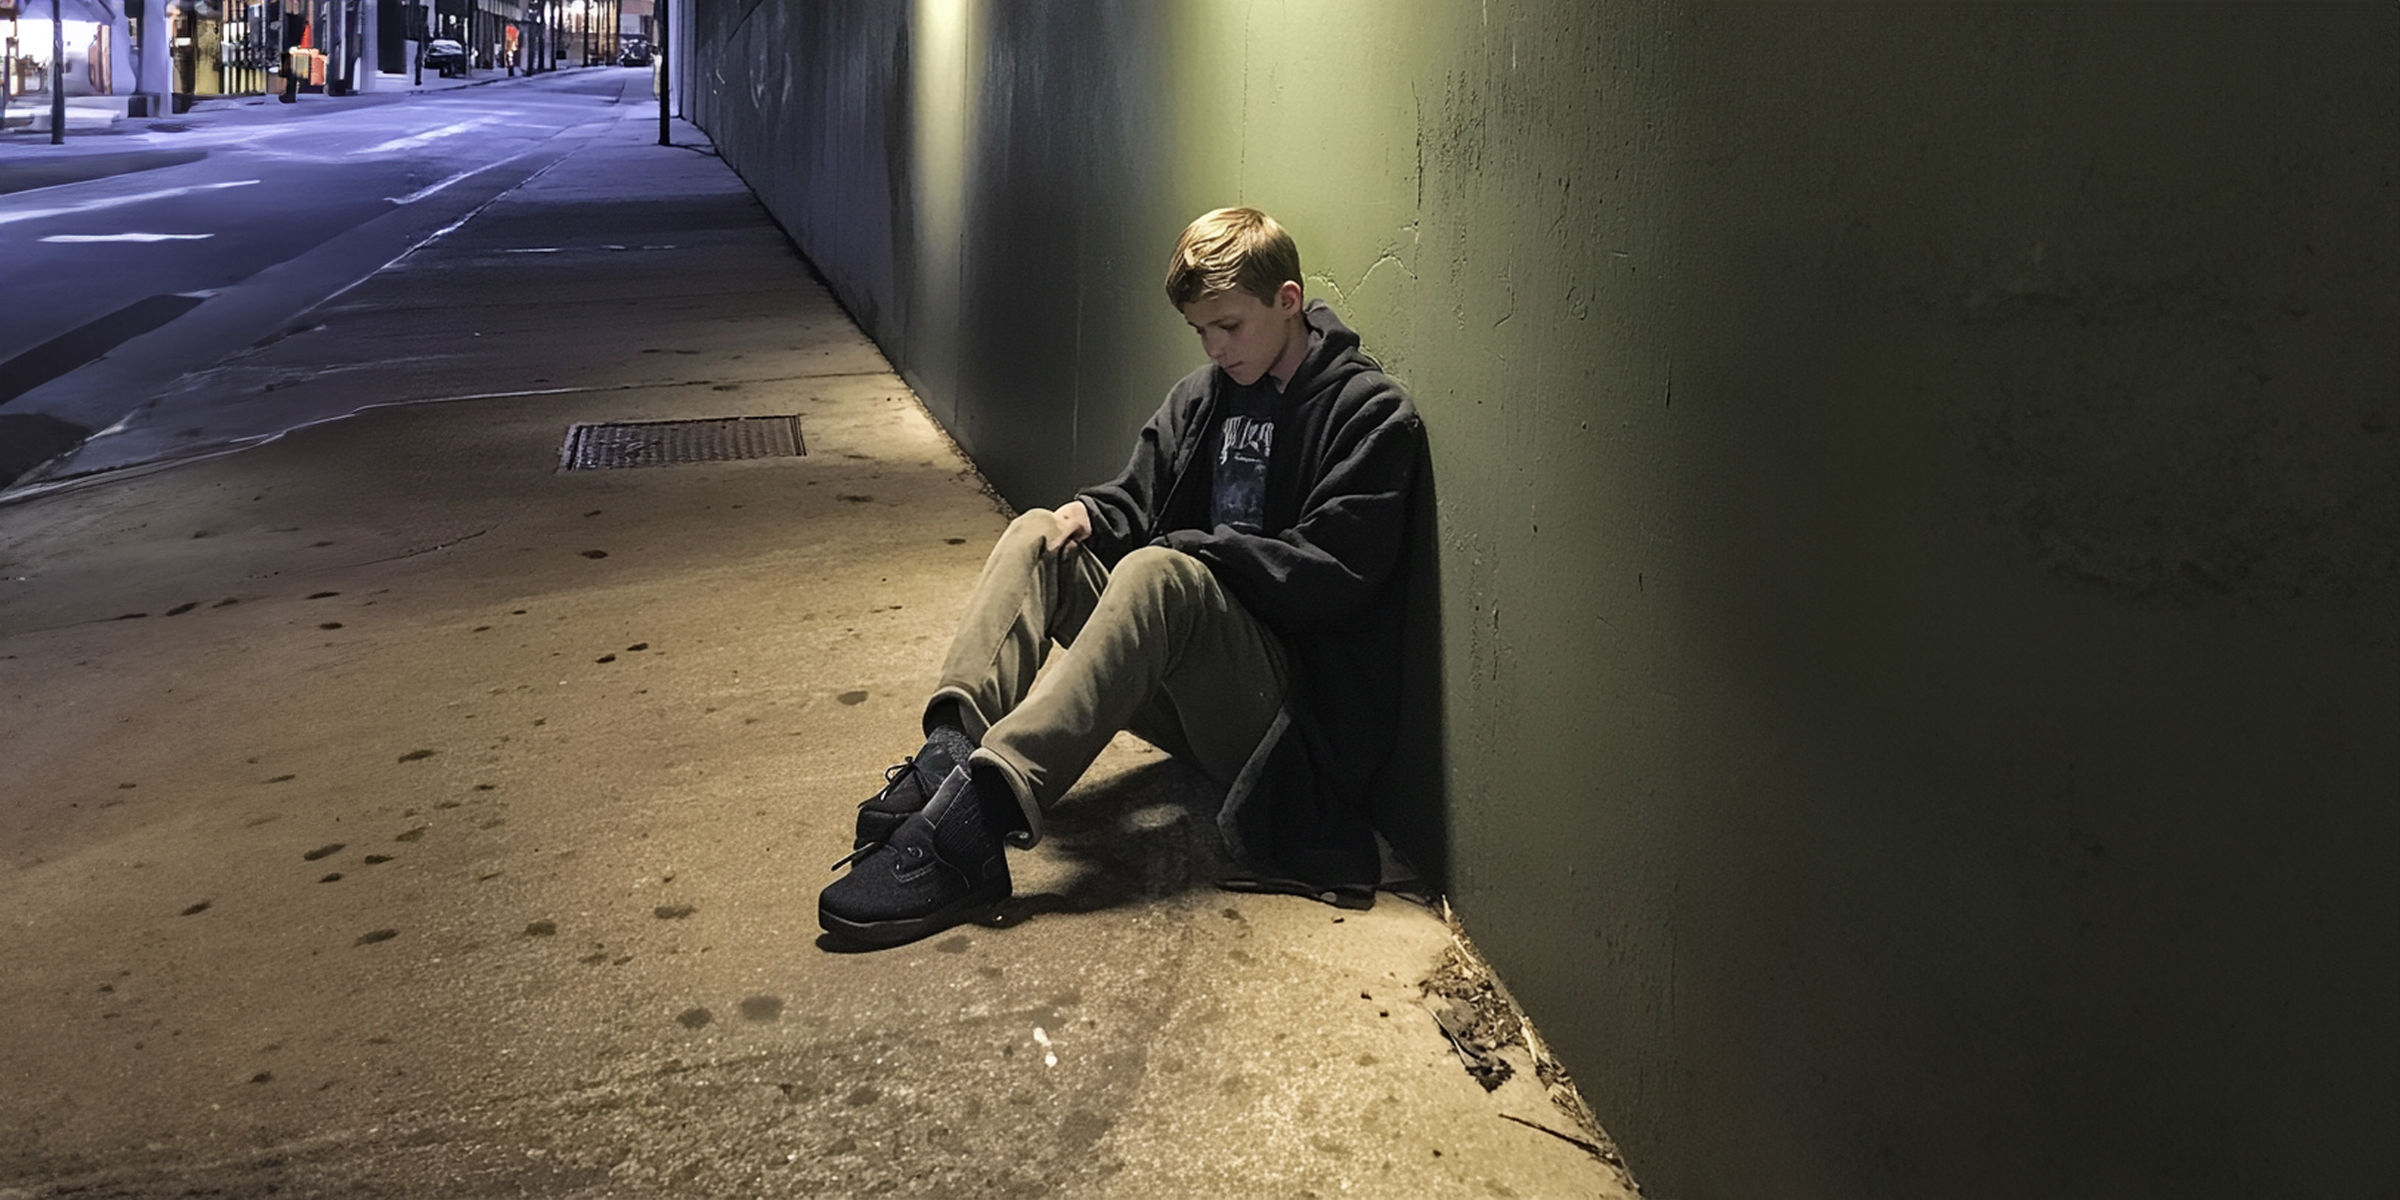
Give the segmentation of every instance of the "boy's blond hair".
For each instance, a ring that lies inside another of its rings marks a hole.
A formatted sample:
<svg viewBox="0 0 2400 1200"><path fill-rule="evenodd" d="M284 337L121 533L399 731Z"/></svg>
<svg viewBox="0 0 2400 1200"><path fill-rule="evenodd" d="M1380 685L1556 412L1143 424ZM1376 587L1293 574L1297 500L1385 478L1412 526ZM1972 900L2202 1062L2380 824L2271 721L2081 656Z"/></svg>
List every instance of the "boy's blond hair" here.
<svg viewBox="0 0 2400 1200"><path fill-rule="evenodd" d="M1177 241L1164 287L1169 299L1178 309L1204 298L1237 289L1271 305L1283 283L1301 281L1299 253L1293 239L1271 216L1250 207L1231 207L1214 210L1191 222Z"/></svg>

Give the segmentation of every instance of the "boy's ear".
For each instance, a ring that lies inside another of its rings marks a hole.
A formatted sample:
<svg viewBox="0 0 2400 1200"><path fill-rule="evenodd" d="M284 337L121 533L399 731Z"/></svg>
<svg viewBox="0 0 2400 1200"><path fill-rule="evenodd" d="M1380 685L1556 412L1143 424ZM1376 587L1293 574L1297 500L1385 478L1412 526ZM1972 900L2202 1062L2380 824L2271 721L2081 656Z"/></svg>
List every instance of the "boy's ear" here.
<svg viewBox="0 0 2400 1200"><path fill-rule="evenodd" d="M1299 314L1304 303L1304 290L1298 282L1287 280L1278 287L1275 299L1275 308L1286 316Z"/></svg>

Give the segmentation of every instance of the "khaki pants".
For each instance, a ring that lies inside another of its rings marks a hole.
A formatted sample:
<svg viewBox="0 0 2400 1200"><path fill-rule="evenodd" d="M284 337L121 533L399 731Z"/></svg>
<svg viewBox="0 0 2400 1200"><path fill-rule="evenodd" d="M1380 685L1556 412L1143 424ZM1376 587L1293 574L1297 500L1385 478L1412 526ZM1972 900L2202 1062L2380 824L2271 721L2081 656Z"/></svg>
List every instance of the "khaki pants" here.
<svg viewBox="0 0 2400 1200"><path fill-rule="evenodd" d="M1021 847L1039 842L1045 811L1069 789L1122 728L1194 764L1228 789L1246 789L1284 728L1288 678L1284 648L1195 558L1164 548L1142 548L1124 556L1113 573L1082 547L1064 547L1066 525L1048 510L1031 510L1013 521L989 555L951 648L931 703L955 699L980 746L973 761L998 768L1014 789L1031 834L1013 839ZM1065 648L1051 662L1053 643Z"/></svg>

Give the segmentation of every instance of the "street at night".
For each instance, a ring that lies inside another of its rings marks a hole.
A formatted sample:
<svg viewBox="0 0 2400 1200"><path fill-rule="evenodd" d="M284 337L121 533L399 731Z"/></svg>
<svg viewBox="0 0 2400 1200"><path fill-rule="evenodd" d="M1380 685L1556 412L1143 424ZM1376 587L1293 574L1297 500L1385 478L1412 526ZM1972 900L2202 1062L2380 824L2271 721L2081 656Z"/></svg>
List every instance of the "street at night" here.
<svg viewBox="0 0 2400 1200"><path fill-rule="evenodd" d="M1619 0L1076 0L0 0L0 1200L310 1197L1586 1198L1861 1200L2400 1195L2400 962L2389 951L2400 906L2400 354L2400 4L1724 4Z"/></svg>

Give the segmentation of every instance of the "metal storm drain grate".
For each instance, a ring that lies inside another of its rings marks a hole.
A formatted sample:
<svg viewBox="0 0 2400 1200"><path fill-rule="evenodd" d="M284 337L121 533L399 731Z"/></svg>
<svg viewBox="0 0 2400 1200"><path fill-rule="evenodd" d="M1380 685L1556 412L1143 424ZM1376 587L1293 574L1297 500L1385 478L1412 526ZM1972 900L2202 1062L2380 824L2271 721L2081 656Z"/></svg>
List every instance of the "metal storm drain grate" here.
<svg viewBox="0 0 2400 1200"><path fill-rule="evenodd" d="M801 456L806 453L797 415L615 423L576 424L569 428L561 453L562 470L579 470L641 467Z"/></svg>

